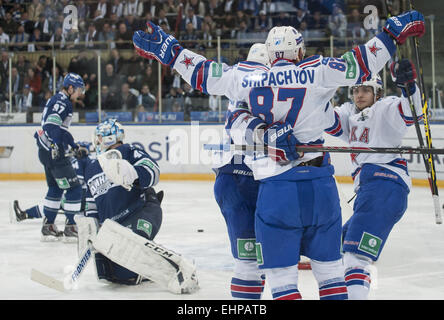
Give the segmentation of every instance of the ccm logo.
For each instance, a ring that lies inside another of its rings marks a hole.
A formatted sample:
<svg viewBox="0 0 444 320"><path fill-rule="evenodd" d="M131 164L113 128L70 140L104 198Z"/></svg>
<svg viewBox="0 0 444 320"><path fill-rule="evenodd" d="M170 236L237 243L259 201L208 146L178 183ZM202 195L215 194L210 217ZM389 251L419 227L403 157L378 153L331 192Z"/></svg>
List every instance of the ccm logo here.
<svg viewBox="0 0 444 320"><path fill-rule="evenodd" d="M291 130L292 130L292 127L289 123L288 125L278 130L277 131L272 129L274 131L275 131L270 137L269 142L273 142L277 140L277 139Z"/></svg>

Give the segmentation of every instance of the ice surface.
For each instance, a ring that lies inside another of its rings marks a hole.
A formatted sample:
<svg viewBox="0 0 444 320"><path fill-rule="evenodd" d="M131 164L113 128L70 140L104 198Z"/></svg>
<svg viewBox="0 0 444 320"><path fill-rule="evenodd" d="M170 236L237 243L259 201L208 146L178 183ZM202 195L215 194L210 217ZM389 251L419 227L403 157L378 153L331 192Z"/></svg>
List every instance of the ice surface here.
<svg viewBox="0 0 444 320"><path fill-rule="evenodd" d="M40 242L41 219L24 221L16 224L9 223L9 206L13 199L19 199L22 210L38 203L45 196L46 186L45 181L0 181L0 299L77 299L104 300L108 299L135 300L141 299L156 300L162 299L205 300L231 299L229 288L233 265L225 223L213 196L213 182L200 181L162 181L156 189L165 191L163 224L156 241L174 250L195 261L201 289L193 295L174 295L153 283L149 283L134 287L105 284L97 282L92 262L88 265L79 282L78 288L68 293L62 293L45 287L30 280L31 269L35 268L63 280L65 267L76 264L77 259L76 244L66 244L61 242L49 243ZM373 273L371 299L444 299L444 225L436 225L434 219L433 202L428 188L414 187L409 196L409 207L405 215L393 230ZM311 271L300 271L300 290L304 299L318 299L317 285ZM341 184L342 191L348 199L353 195L352 184ZM55 222L63 229L64 218L60 215ZM264 299L272 299L266 286ZM201 228L205 232L197 232Z"/></svg>

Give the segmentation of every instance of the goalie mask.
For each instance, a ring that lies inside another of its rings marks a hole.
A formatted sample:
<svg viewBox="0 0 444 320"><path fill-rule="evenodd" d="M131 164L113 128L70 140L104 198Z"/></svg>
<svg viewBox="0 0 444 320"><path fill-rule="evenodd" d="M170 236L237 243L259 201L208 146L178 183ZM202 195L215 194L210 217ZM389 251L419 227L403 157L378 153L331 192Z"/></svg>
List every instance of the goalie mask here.
<svg viewBox="0 0 444 320"><path fill-rule="evenodd" d="M295 62L299 62L304 58L305 54L305 47L304 40L302 36L295 28L288 26L283 26L281 27L275 27L270 30L267 37L265 44L267 48L269 59L272 64L279 59L283 59Z"/></svg>
<svg viewBox="0 0 444 320"><path fill-rule="evenodd" d="M121 142L123 143L124 135L124 130L121 124L115 119L107 119L96 127L93 137L93 144L96 150L97 154L103 153L104 152L116 143Z"/></svg>

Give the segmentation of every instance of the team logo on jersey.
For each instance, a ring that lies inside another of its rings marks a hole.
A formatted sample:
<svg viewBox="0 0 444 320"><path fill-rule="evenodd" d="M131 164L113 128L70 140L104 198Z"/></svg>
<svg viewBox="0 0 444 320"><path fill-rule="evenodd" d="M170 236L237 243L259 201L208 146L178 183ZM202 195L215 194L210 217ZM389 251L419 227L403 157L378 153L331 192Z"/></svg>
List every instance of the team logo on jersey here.
<svg viewBox="0 0 444 320"><path fill-rule="evenodd" d="M95 198L108 192L108 191L113 185L113 184L106 176L103 172L93 177L89 180L88 181L88 186L93 197Z"/></svg>
<svg viewBox="0 0 444 320"><path fill-rule="evenodd" d="M377 56L377 52L383 49L376 46L376 40L371 47L369 47L370 52L376 57Z"/></svg>
<svg viewBox="0 0 444 320"><path fill-rule="evenodd" d="M193 66L194 68L195 64L193 62L194 57L189 57L184 54L184 58L180 63L185 65L188 71L189 66Z"/></svg>
<svg viewBox="0 0 444 320"><path fill-rule="evenodd" d="M221 77L222 75L223 70L222 65L221 63L213 63L211 64L212 68L212 72L211 73L212 77Z"/></svg>
<svg viewBox="0 0 444 320"><path fill-rule="evenodd" d="M256 253L255 238L245 239L239 239L238 237L237 242L238 259L256 259Z"/></svg>
<svg viewBox="0 0 444 320"><path fill-rule="evenodd" d="M143 219L138 219L137 224L137 230L140 230L144 232L150 237L151 237L152 231L152 224L149 222Z"/></svg>
<svg viewBox="0 0 444 320"><path fill-rule="evenodd" d="M366 232L364 232L359 243L358 248L359 250L369 254L375 257L377 257L381 248L382 243L382 239L376 236Z"/></svg>
<svg viewBox="0 0 444 320"><path fill-rule="evenodd" d="M359 121L364 121L369 118L368 113L369 112L364 112L367 110L365 110L360 113L360 117L356 120Z"/></svg>

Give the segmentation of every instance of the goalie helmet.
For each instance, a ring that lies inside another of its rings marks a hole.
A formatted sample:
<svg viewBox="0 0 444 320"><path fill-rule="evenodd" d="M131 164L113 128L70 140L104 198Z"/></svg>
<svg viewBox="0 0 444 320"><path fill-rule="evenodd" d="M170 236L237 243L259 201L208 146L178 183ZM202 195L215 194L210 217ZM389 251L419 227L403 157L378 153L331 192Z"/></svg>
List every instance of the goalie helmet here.
<svg viewBox="0 0 444 320"><path fill-rule="evenodd" d="M251 46L251 47L248 54L247 61L257 62L267 66L269 68L270 64L268 53L265 44L261 43L256 43Z"/></svg>
<svg viewBox="0 0 444 320"><path fill-rule="evenodd" d="M304 58L305 54L305 47L304 40L301 34L294 28L290 26L273 27L269 32L265 44L267 49L270 62L273 63L279 59L286 59L286 60L299 62Z"/></svg>
<svg viewBox="0 0 444 320"><path fill-rule="evenodd" d="M365 81L360 84L356 85L350 87L349 95L352 100L353 100L353 89L364 86L368 86L373 88L374 98L374 102L375 102L379 99L377 98L379 95L379 98L383 96L383 83L381 78L378 74L374 74L371 78L370 80Z"/></svg>
<svg viewBox="0 0 444 320"><path fill-rule="evenodd" d="M106 151L110 147L115 144L119 142L123 142L124 136L124 130L121 124L115 119L107 119L96 127L93 137L93 144L98 155L99 154Z"/></svg>

